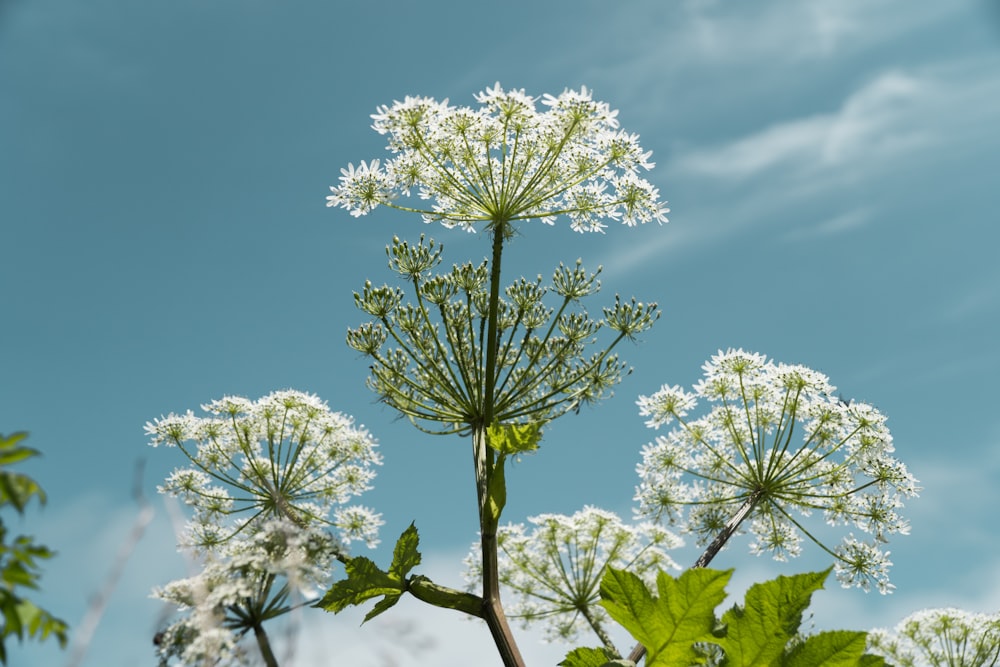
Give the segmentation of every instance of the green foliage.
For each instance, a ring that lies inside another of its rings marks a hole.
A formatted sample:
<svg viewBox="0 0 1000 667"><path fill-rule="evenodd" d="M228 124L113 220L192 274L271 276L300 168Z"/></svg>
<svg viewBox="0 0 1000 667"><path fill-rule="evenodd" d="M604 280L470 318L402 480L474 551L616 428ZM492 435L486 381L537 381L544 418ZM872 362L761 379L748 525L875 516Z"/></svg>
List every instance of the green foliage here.
<svg viewBox="0 0 1000 667"><path fill-rule="evenodd" d="M401 535L394 548L393 559L387 571L383 571L370 559L361 556L348 559L345 564L347 579L335 582L314 607L337 613L353 605L360 605L373 598L383 597L365 617L363 622L367 622L395 605L403 594L407 592L424 601L441 607L454 609L478 616L481 612L482 600L476 596L437 585L422 575L408 576L410 571L421 562L421 555L417 548L419 544L419 534L413 523Z"/></svg>
<svg viewBox="0 0 1000 667"><path fill-rule="evenodd" d="M614 666L629 667L635 667L635 663L631 661L618 658L607 648L577 648L568 654L564 661L559 663L559 667L610 667Z"/></svg>
<svg viewBox="0 0 1000 667"><path fill-rule="evenodd" d="M489 447L497 452L497 459L488 477L487 488L487 523L484 527L491 530L495 530L506 502L505 465L508 457L537 450L542 436L542 423L536 422L525 424L503 424L495 422L486 428L486 440Z"/></svg>
<svg viewBox="0 0 1000 667"><path fill-rule="evenodd" d="M502 455L514 455L537 450L542 436L542 424L538 422L523 424L501 424L496 422L487 428L487 441L490 447Z"/></svg>
<svg viewBox="0 0 1000 667"><path fill-rule="evenodd" d="M625 571L608 568L601 585L602 606L646 649L646 667L669 667L705 664L726 667L880 667L886 665L882 658L865 654L866 632L830 631L804 637L799 634L803 613L809 605L812 593L821 588L830 570L779 578L752 586L747 593L743 604L734 606L717 619L714 610L722 602L732 571L717 571L704 568L690 569L675 579L661 570L657 578L657 596L639 578ZM632 664L614 657L605 649L576 649L560 664L564 667L606 667Z"/></svg>
<svg viewBox="0 0 1000 667"><path fill-rule="evenodd" d="M0 663L7 664L6 640L12 636L21 641L26 637L43 641L54 635L62 647L66 645L68 628L67 624L20 595L18 588L37 590L40 576L40 561L50 558L55 554L45 546L36 544L30 536L19 535L8 542L8 529L0 517L0 629ZM0 508L10 505L21 515L32 497L37 497L41 504L47 500L44 491L33 479L25 475L8 471L4 467L39 455L39 451L19 445L27 434L16 433L8 437L0 436Z"/></svg>
<svg viewBox="0 0 1000 667"><path fill-rule="evenodd" d="M608 568L601 584L602 603L609 615L629 631L647 650L647 667L695 664L699 657L695 644L713 639L712 631L716 625L714 610L725 598L725 587L733 571L718 571L701 568L688 570L676 579L661 570L657 577L657 591L660 597L654 597L640 578L626 571Z"/></svg>

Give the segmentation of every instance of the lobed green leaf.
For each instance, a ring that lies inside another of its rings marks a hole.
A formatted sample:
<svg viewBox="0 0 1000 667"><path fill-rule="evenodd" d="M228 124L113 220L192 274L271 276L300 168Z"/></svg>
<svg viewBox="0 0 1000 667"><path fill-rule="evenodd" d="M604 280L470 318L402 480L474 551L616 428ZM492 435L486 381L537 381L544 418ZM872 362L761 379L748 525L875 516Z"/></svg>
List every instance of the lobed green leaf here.
<svg viewBox="0 0 1000 667"><path fill-rule="evenodd" d="M559 667L635 667L635 663L629 660L621 659L606 648L578 648L568 653L564 660L558 663Z"/></svg>
<svg viewBox="0 0 1000 667"><path fill-rule="evenodd" d="M537 450L542 436L542 424L535 422L524 424L505 424L493 423L487 429L487 441L490 447L502 455L512 455Z"/></svg>
<svg viewBox="0 0 1000 667"><path fill-rule="evenodd" d="M779 577L770 581L753 585L747 592L744 606L735 606L724 614L721 620L727 627L727 635L716 641L726 653L730 665L734 667L777 664L790 640L796 636L805 610L809 605L812 593L821 588L830 570L821 572Z"/></svg>
<svg viewBox="0 0 1000 667"><path fill-rule="evenodd" d="M712 632L716 625L714 610L725 599L725 589L733 570L719 571L702 568L688 570L676 579L661 571L657 579L658 597L654 597L640 578L626 571L608 568L601 583L602 605L614 619L627 629L647 650L646 667L696 664L700 656L693 644L714 640Z"/></svg>
<svg viewBox="0 0 1000 667"><path fill-rule="evenodd" d="M419 535L414 523L411 523L409 527L402 533L394 548L392 563L389 569L389 575L402 582L412 569L421 562L421 555L417 548L419 544Z"/></svg>

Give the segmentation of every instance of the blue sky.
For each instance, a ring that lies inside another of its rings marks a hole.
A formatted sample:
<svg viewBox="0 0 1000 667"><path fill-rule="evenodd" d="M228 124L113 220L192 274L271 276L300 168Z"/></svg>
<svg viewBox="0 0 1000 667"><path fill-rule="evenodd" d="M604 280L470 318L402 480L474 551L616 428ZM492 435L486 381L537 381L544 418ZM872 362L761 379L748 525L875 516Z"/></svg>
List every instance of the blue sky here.
<svg viewBox="0 0 1000 667"><path fill-rule="evenodd" d="M327 190L347 163L382 156L384 143L368 126L375 107L411 94L473 104L473 94L496 82L537 95L585 85L610 104L659 164L649 177L671 204L670 224L581 236L562 221L553 228L527 223L504 257L507 277L548 275L560 261L604 266L604 301L617 293L659 303L665 316L623 356L635 369L611 400L550 427L541 451L510 472L509 520L596 504L629 515L640 446L652 439L633 401L667 383L692 384L703 361L720 348L741 347L822 370L845 395L872 403L888 414L898 453L926 490L905 509L913 533L890 544L897 592L889 598L831 586L813 599L817 627L888 627L918 608L949 605L980 611L1000 610L1000 539L993 510L1000 499L1000 422L995 409L1000 293L995 197L1000 169L1000 14L997 2L911 0L552 2L513 0L502 4L222 0L137 3L120 0L0 0L0 432L23 430L46 456L23 467L48 489L51 502L16 525L60 551L45 571L43 602L76 627L107 576L138 512L131 495L136 461L145 460L143 487L157 513L127 565L89 646L83 665L146 666L161 609L147 592L186 571L155 484L181 462L178 452L146 447L142 424L231 393L254 397L287 387L314 392L373 431L387 460L367 501L386 516L385 543L416 520L431 575L458 586L460 561L476 532L469 443L421 435L374 401L363 385L368 365L343 343L345 329L364 321L351 296L366 280L389 281L383 249L393 236L431 235L444 244L446 261L480 260L487 238L425 225L412 216L385 210L359 220L324 207ZM476 626L413 604L376 627L357 628L359 617L302 619L296 665L323 665L323 653L349 656L358 665L463 664L473 650L485 666L493 659ZM723 552L712 565L737 568L740 582L828 565L816 548L784 567L749 555L745 541ZM13 664L43 667L68 659L50 646L14 648ZM537 646L529 633L523 650L534 664L555 664L566 649ZM675 556L683 564L698 556L692 546Z"/></svg>

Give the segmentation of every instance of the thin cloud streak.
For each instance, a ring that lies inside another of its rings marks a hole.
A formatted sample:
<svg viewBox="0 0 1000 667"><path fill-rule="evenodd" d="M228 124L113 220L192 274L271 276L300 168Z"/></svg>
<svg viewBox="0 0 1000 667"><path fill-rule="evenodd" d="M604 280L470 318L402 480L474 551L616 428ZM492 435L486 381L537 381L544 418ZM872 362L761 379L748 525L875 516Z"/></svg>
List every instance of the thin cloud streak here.
<svg viewBox="0 0 1000 667"><path fill-rule="evenodd" d="M867 223L876 200L905 185L911 191L915 183L936 180L942 166L977 153L1000 150L1000 141L993 130L1000 119L994 100L1000 98L999 57L992 54L986 57L958 59L929 67L881 72L846 96L836 112L810 115L774 124L719 145L691 147L674 155L663 164L659 177L662 192L670 200L672 191L709 193L713 196L676 205L668 230L640 246L622 244L604 263L625 273L641 269L653 261L740 233L743 229L790 220L803 224L795 208L809 201L811 207L854 197L863 204L803 230L799 228L790 232L820 235L842 232Z"/></svg>
<svg viewBox="0 0 1000 667"><path fill-rule="evenodd" d="M937 94L936 86L931 82L900 72L887 72L848 97L837 113L815 115L773 125L751 135L718 147L696 150L677 158L671 167L682 171L699 173L722 179L743 180L777 168L796 171L799 179L812 179L820 172L849 168L853 170L870 168L882 162L928 145L930 141L908 116L921 100Z"/></svg>

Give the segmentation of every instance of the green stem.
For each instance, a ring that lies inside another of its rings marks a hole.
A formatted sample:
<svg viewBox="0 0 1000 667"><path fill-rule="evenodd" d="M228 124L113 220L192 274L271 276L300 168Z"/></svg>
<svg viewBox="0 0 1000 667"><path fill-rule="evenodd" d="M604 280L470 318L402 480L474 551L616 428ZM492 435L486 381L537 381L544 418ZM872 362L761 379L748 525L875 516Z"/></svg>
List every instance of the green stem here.
<svg viewBox="0 0 1000 667"><path fill-rule="evenodd" d="M265 664L268 667L280 667L272 649L267 634L259 620L255 620L253 624L253 629L255 638Z"/></svg>
<svg viewBox="0 0 1000 667"><path fill-rule="evenodd" d="M500 599L499 582L497 531L498 516L494 517L489 507L489 479L493 472L495 457L492 449L488 446L486 430L493 420L498 346L498 312L502 247L508 223L503 219L494 219L493 224L493 250L491 263L490 296L487 327L486 366L483 380L485 384L480 424L473 425L473 445L480 523L483 583L483 617L486 621L505 667L525 667L523 661L504 613Z"/></svg>
<svg viewBox="0 0 1000 667"><path fill-rule="evenodd" d="M500 599L497 530L497 518L491 517L488 492L488 475L492 473L493 460L492 451L486 443L486 427L479 427L473 432L474 450L476 456L478 488L479 492L481 547L483 582L482 617L486 621L505 667L524 667L524 663L503 610ZM480 464L488 466L480 478Z"/></svg>
<svg viewBox="0 0 1000 667"><path fill-rule="evenodd" d="M407 582L407 591L423 602L442 608L453 609L482 619L483 613L483 599L475 595L436 584L423 575L417 575L410 578Z"/></svg>
<svg viewBox="0 0 1000 667"><path fill-rule="evenodd" d="M620 657L618 650L609 636L597 620L590 614L587 606L583 605L579 610L581 614L604 645L615 657Z"/></svg>

